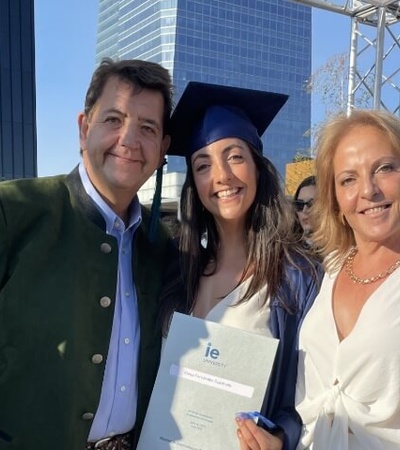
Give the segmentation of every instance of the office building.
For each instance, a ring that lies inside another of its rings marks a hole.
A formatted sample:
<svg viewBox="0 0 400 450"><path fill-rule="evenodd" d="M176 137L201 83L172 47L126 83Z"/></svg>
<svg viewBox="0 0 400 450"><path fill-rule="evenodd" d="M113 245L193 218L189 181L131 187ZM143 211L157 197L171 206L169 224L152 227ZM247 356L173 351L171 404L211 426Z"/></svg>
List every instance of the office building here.
<svg viewBox="0 0 400 450"><path fill-rule="evenodd" d="M0 0L0 179L24 178L37 176L36 113L35 88L35 52L34 29L34 0Z"/></svg>
<svg viewBox="0 0 400 450"><path fill-rule="evenodd" d="M192 80L251 88L289 94L290 98L284 108L265 134L265 153L284 176L285 164L291 161L296 153L306 153L310 145L309 138L303 135L310 129L311 99L304 89L304 84L311 72L311 8L284 0L100 0L98 29L97 56L98 63L103 56L146 59L160 63L171 71L176 89L177 101L188 81ZM185 171L185 162L180 158L169 158L168 171Z"/></svg>

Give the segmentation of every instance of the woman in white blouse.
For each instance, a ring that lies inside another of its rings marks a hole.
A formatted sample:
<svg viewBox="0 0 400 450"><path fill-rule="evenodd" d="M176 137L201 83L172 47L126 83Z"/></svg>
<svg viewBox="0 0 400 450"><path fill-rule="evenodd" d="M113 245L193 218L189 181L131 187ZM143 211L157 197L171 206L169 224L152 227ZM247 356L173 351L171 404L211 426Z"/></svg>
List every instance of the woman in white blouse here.
<svg viewBox="0 0 400 450"><path fill-rule="evenodd" d="M349 117L341 115L326 124L319 137L316 162L317 195L312 212L315 225L313 239L325 258L326 274L320 291L300 330L300 349L296 395L296 407L303 421L303 433L297 449L332 450L392 450L400 448L400 273L400 150L400 119L386 112L358 110Z"/></svg>

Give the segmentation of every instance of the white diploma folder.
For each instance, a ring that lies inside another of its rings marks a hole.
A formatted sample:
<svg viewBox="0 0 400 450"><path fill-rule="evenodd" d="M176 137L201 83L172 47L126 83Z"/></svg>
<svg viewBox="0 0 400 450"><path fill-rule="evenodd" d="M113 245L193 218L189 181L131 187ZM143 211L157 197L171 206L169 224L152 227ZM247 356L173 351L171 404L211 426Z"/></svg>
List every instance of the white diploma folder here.
<svg viewBox="0 0 400 450"><path fill-rule="evenodd" d="M175 313L172 320L168 336L163 350L159 369L141 434L137 450L234 450L239 448L236 432L235 413L260 410L265 394L279 341L262 335L181 314Z"/></svg>

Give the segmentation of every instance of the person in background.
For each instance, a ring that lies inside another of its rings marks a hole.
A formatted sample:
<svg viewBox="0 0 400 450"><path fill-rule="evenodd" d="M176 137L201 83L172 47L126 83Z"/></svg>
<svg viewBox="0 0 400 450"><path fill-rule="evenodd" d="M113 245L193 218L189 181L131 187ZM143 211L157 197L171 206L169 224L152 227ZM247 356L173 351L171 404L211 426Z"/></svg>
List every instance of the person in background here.
<svg viewBox="0 0 400 450"><path fill-rule="evenodd" d="M161 308L161 318L166 333L172 314L176 311L280 339L277 361L261 412L276 424L267 430L256 427L252 419L238 420L238 444L242 450L261 448L253 439L252 432L264 439L268 449L295 449L300 433L301 423L294 409L294 393L297 365L296 336L298 324L317 293L318 274L312 262L293 234L293 214L281 188L278 174L272 163L264 157L261 136L288 98L284 95L190 81L171 117L171 154L186 156L187 172L181 195L181 224L180 243L182 280L187 292L178 292L179 281L165 290Z"/></svg>
<svg viewBox="0 0 400 450"><path fill-rule="evenodd" d="M161 335L156 329L158 299L167 265L171 265L173 247L167 233L138 201L137 191L162 163L170 142L167 127L171 110L172 88L169 72L157 64L138 60L113 61L106 58L95 71L86 95L85 108L78 118L82 162L68 175L2 182L0 188L0 449L24 450L31 448L46 450L134 449L146 410L158 367Z"/></svg>
<svg viewBox="0 0 400 450"><path fill-rule="evenodd" d="M303 432L298 449L396 450L400 448L400 303L400 156L400 119L387 112L374 110L354 110L349 117L343 114L326 123L317 141L316 174L318 194L312 212L315 225L313 239L323 255L326 272L319 294L301 326L299 342L300 351L296 400L296 405L304 424Z"/></svg>
<svg viewBox="0 0 400 450"><path fill-rule="evenodd" d="M296 212L297 219L296 224L296 228L301 237L306 248L312 248L312 242L311 235L313 230L310 218L310 213L316 194L316 180L314 175L306 177L298 186L293 197L293 205Z"/></svg>

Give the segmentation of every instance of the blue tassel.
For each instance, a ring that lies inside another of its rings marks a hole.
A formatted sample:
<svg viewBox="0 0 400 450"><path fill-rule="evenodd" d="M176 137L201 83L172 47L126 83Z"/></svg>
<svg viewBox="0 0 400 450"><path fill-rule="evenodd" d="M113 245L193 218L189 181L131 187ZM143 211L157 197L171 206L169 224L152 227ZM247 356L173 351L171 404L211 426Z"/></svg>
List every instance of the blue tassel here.
<svg viewBox="0 0 400 450"><path fill-rule="evenodd" d="M150 218L149 231L148 235L149 239L152 244L156 239L157 233L157 229L160 216L161 195L162 187L162 183L163 167L166 162L165 158L163 164L157 169L156 176L156 180L155 191L152 204Z"/></svg>

